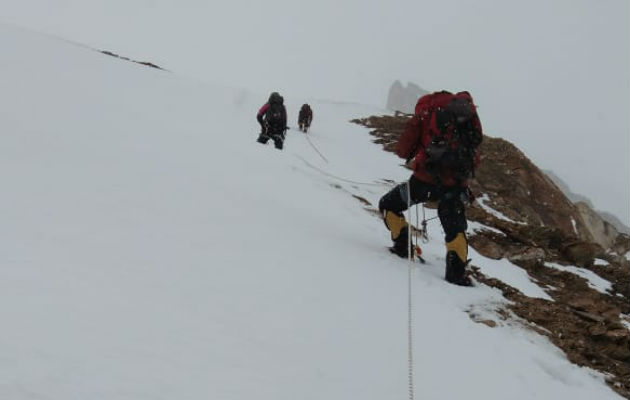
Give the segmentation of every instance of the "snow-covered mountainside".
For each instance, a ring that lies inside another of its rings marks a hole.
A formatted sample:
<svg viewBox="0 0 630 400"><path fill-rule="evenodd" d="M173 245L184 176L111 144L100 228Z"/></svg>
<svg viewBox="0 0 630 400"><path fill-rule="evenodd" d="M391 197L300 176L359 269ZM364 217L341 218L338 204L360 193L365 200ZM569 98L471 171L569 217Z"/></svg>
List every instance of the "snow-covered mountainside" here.
<svg viewBox="0 0 630 400"><path fill-rule="evenodd" d="M0 107L1 113L0 280L2 331L0 338L0 399L378 399L407 397L407 262L390 255L385 248L390 239L380 220L366 211L354 194L374 204L389 187L385 179L400 181L408 176L395 157L371 143L363 128L347 122L352 118L378 112L365 106L311 101L316 117L308 141L302 133L290 131L283 152L255 143L257 128L254 115L268 95L208 85L174 74L115 59L83 47L0 25ZM480 284L473 288L456 287L443 282L444 253L441 229L434 223L429 228L431 242L422 246L428 264L415 266L412 275L416 398L529 399L533 398L608 399L620 398L605 384L603 375L573 365L545 338L517 323L502 321L493 311L506 301L499 291ZM486 274L498 277L529 296L548 297L523 271L504 260L486 260L472 251L472 256ZM304 99L285 98L293 122ZM477 323L474 319L493 320L498 327Z"/></svg>

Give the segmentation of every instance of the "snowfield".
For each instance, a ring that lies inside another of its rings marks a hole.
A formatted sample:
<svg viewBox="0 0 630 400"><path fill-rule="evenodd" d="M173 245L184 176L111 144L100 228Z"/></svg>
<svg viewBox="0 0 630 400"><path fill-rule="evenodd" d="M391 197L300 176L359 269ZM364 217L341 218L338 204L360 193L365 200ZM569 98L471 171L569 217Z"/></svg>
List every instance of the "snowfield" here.
<svg viewBox="0 0 630 400"><path fill-rule="evenodd" d="M0 399L25 399L402 399L407 397L407 262L388 254L389 235L380 220L365 210L353 194L374 203L390 187L381 179L404 180L408 175L395 157L371 143L366 130L347 121L383 111L359 105L311 100L315 115L310 140L329 162L324 161L299 131L289 131L284 152L257 143L255 113L269 95L204 84L188 78L111 58L86 48L0 24L1 159L0 234ZM431 242L422 246L427 265L415 264L412 276L416 399L619 399L598 373L573 365L548 340L512 322L493 328L472 321L468 312L497 319L493 311L505 301L498 291L482 286L461 289L443 282L444 250L440 225L434 220L429 225ZM475 264L515 285L524 284L532 295L546 297L544 292L531 289L532 282L508 262L486 260L474 253ZM292 125L304 99L285 98Z"/></svg>

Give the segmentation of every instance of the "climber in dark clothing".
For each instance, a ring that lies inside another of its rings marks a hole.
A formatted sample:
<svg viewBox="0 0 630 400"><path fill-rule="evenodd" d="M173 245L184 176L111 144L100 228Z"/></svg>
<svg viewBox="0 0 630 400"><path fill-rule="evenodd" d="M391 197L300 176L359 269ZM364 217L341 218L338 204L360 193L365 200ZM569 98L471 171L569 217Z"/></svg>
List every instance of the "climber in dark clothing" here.
<svg viewBox="0 0 630 400"><path fill-rule="evenodd" d="M283 98L278 92L273 92L270 96L268 102L261 107L257 115L257 119L261 127L261 132L257 140L259 143L266 144L271 139L273 140L276 148L282 150L285 137L285 133L287 129L287 116L286 109L283 104Z"/></svg>
<svg viewBox="0 0 630 400"><path fill-rule="evenodd" d="M298 121L298 125L300 130L305 133L307 132L311 124L313 117L313 113L311 108L309 104L303 104L299 112Z"/></svg>
<svg viewBox="0 0 630 400"><path fill-rule="evenodd" d="M379 208L384 217L385 224L390 231L393 243L392 252L402 257L407 257L409 253L409 231L407 222L402 212L412 205L428 201L438 201L438 215L445 234L446 248L446 269L445 278L448 282L464 286L472 284L466 273L468 250L466 234L467 224L465 213L465 204L473 200L467 182L474 174L474 169L480 162L479 146L482 140L482 128L472 98L467 91L454 94L444 91L422 96L417 103L414 116L410 119L396 146L396 154L409 162L414 172L409 181L396 186L380 199Z"/></svg>

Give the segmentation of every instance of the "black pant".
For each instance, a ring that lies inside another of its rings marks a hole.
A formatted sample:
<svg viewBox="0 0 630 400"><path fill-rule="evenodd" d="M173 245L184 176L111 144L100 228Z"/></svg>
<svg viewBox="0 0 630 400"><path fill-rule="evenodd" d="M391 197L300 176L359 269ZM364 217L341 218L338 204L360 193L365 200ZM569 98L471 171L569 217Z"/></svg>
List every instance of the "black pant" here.
<svg viewBox="0 0 630 400"><path fill-rule="evenodd" d="M408 206L407 183L403 183L398 185L392 189L381 198L379 202L379 210L383 213L385 209L401 215L403 211L408 209L412 205L428 201L438 201L438 215L445 233L445 241L449 242L456 238L458 233L464 233L467 228L467 222L465 214L465 208L463 200L467 199L467 192L465 188L458 186L438 186L421 181L411 175L409 181L410 199L411 203Z"/></svg>
<svg viewBox="0 0 630 400"><path fill-rule="evenodd" d="M272 134L261 133L258 138L257 140L259 143L266 144L271 138L274 142L275 148L279 149L283 149L283 146L284 136L282 133L278 133Z"/></svg>

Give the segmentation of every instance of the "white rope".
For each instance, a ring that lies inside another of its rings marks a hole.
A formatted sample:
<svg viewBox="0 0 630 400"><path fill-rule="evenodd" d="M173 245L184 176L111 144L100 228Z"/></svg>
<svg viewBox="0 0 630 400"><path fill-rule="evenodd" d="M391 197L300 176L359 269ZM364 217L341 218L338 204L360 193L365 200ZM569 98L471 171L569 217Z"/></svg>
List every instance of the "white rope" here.
<svg viewBox="0 0 630 400"><path fill-rule="evenodd" d="M408 260L409 264L408 271L408 384L409 400L414 400L414 385L413 342L413 327L412 288L412 273L413 267L412 250L411 227L408 223ZM358 185L375 186L381 186L386 184L358 182L335 176L313 165L299 155L295 155L308 166L325 175L341 181ZM411 207L410 188L409 181L407 181L407 194L408 216L408 220L411 221ZM416 206L416 219L418 219L418 211ZM418 220L415 225L418 226ZM319 154L325 159L321 153Z"/></svg>
<svg viewBox="0 0 630 400"><path fill-rule="evenodd" d="M354 181L339 177L329 173L315 166L302 157L296 154L295 156L305 163L308 166L324 175L341 181L358 185L369 186L390 186L389 184L383 183L370 183Z"/></svg>
<svg viewBox="0 0 630 400"><path fill-rule="evenodd" d="M412 278L413 262L412 253L413 249L411 236L412 234L411 226L409 223L407 227L408 233L408 298L408 386L409 400L414 400L414 375L413 352L413 319L412 296ZM295 155L300 159L308 166L325 175L341 181L358 185L375 186L381 186L384 184L359 182L350 180L333 175L313 165L299 155ZM406 181L407 193L408 221L412 222L411 213L411 202L409 181ZM320 152L306 135L307 141L326 163L328 162L324 155ZM416 204L416 227L419 226L419 212ZM423 215L424 217L424 208Z"/></svg>
<svg viewBox="0 0 630 400"><path fill-rule="evenodd" d="M413 363L413 341L412 294L412 268L413 270L412 251L411 228L408 223L408 254L409 258L408 279L408 382L409 400L414 400ZM409 181L407 181L407 194L408 216L408 220L411 221L411 202Z"/></svg>
<svg viewBox="0 0 630 400"><path fill-rule="evenodd" d="M415 226L417 230L416 232L415 239L415 246L418 247L418 232L420 228L419 221L419 217L418 204L416 204L415 207L416 220L416 224Z"/></svg>
<svg viewBox="0 0 630 400"><path fill-rule="evenodd" d="M317 148L311 141L308 135L305 135L306 138L308 142L313 148L320 156L326 163L330 163L329 162L326 158Z"/></svg>

